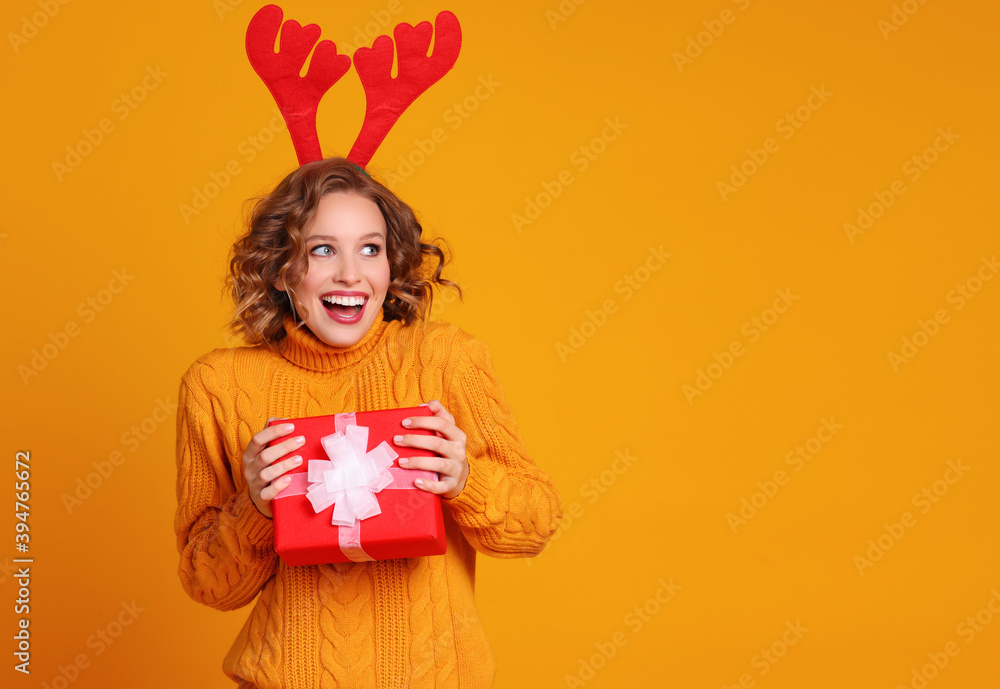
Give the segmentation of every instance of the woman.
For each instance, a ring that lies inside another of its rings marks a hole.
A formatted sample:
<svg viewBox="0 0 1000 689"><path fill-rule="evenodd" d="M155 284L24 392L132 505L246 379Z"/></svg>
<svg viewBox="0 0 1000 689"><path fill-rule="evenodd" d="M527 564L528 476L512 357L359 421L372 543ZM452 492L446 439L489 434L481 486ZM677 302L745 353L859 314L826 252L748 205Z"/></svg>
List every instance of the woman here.
<svg viewBox="0 0 1000 689"><path fill-rule="evenodd" d="M255 346L213 351L196 361L181 380L177 444L178 470L176 527L182 585L193 599L226 611L257 601L224 662L224 671L242 687L489 687L496 662L474 607L475 550L501 559L539 554L561 519L561 501L549 477L529 458L484 346L453 325L420 322L429 307L432 284L451 285L440 277L444 258L439 248L420 242L421 228L410 208L354 164L337 157L300 166L254 207L247 234L236 243L231 264L231 288L236 304L235 328ZM395 444L429 449L438 456L411 458L408 467L438 472L440 480L422 482L417 488L443 496L448 547L444 556L299 567L288 567L274 554L271 503L287 484L286 472L302 463L295 451L302 443L287 424L266 427L268 420L412 406L427 402L434 416L406 419ZM406 427L434 430L436 435L406 435Z"/></svg>

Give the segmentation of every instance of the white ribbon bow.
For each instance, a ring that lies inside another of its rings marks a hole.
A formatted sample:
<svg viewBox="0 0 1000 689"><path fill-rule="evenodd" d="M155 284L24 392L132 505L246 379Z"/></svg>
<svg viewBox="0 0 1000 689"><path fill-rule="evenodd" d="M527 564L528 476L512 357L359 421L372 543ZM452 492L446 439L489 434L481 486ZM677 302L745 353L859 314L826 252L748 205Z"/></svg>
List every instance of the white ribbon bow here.
<svg viewBox="0 0 1000 689"><path fill-rule="evenodd" d="M375 495L394 481L389 469L398 456L385 441L367 453L368 427L347 424L344 429L320 439L329 460L310 460L308 466L308 479L310 483L306 495L317 514L335 503L331 524L347 527L354 526L357 522L382 513Z"/></svg>

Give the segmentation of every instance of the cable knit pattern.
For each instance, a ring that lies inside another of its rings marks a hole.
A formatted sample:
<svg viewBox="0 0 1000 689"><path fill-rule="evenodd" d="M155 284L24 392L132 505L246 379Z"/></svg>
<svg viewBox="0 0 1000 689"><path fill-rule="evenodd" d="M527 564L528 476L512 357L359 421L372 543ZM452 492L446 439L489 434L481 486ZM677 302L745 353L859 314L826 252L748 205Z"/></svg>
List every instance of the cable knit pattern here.
<svg viewBox="0 0 1000 689"><path fill-rule="evenodd" d="M496 377L487 348L456 327L441 323L404 326L378 319L360 342L348 348L330 347L290 321L278 352L262 346L213 351L195 362L181 380L177 433L178 507L175 520L182 586L194 600L227 611L257 602L224 661L224 671L246 689L306 689L490 687L496 662L474 604L475 551L504 559L539 554L561 519L561 502L549 476L530 459ZM439 398L466 434L470 474L462 494L444 502L448 550L444 556L302 567L287 567L274 553L272 524L250 501L242 465L242 451L270 417L298 417L411 406Z"/></svg>

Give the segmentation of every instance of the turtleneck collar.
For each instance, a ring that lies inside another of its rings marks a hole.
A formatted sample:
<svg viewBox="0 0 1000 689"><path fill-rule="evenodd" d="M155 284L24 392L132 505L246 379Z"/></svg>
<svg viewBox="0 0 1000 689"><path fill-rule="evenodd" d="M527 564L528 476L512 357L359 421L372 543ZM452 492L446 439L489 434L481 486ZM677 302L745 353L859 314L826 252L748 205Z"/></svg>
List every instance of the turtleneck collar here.
<svg viewBox="0 0 1000 689"><path fill-rule="evenodd" d="M285 317L284 324L286 336L279 344L279 350L282 356L291 362L305 369L321 372L328 372L344 368L362 360L375 348L390 324L383 320L381 309L368 332L356 344L346 347L335 347L327 344L315 336L305 325L299 324L290 316Z"/></svg>

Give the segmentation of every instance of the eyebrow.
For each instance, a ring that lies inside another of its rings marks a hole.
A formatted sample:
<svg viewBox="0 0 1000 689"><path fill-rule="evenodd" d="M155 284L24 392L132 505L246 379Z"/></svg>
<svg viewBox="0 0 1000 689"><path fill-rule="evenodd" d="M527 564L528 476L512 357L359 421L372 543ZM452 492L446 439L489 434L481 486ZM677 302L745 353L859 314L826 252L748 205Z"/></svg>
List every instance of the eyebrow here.
<svg viewBox="0 0 1000 689"><path fill-rule="evenodd" d="M307 241L320 240L333 242L335 243L339 240L335 237L326 235L314 235L309 237ZM385 239L385 235L380 232L371 232L357 239L359 241L363 241L374 238Z"/></svg>

